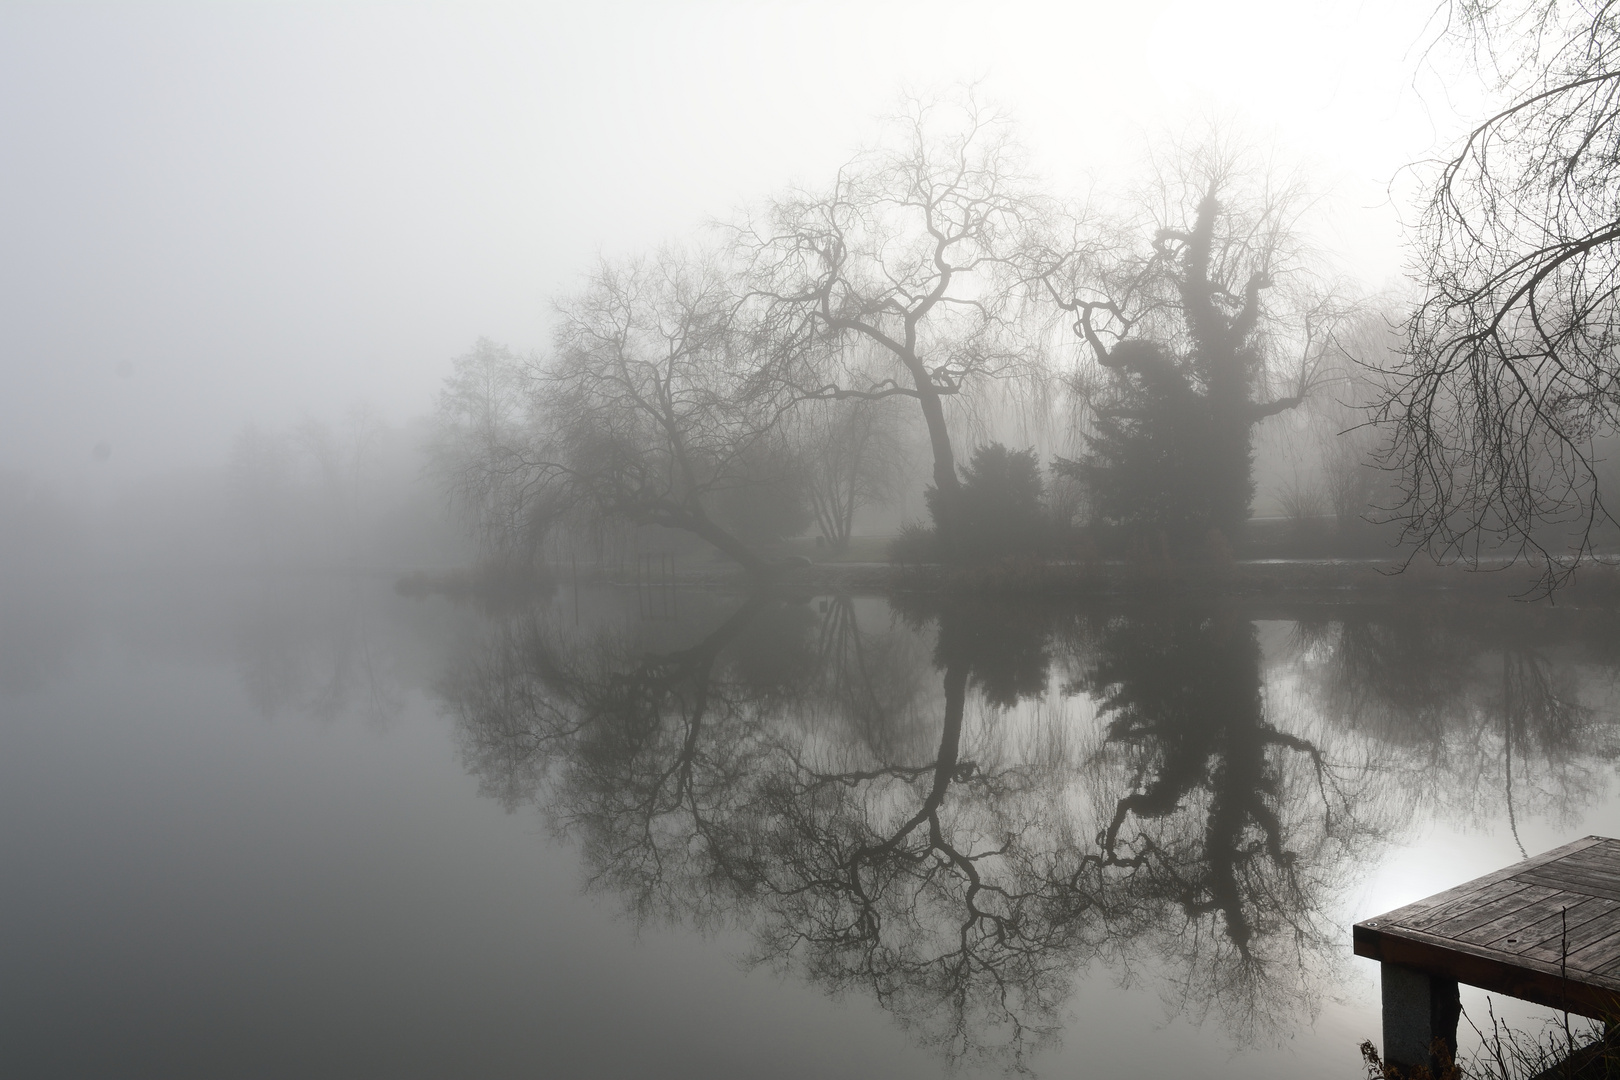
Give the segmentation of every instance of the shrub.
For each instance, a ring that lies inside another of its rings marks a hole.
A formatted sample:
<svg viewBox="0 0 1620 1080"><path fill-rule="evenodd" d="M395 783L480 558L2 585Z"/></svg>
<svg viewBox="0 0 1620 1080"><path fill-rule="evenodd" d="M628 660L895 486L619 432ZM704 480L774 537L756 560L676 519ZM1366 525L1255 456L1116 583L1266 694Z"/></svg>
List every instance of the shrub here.
<svg viewBox="0 0 1620 1080"><path fill-rule="evenodd" d="M933 528L919 522L909 522L902 527L898 536L890 544L889 555L892 562L910 565L924 564L939 561L939 547L937 534Z"/></svg>
<svg viewBox="0 0 1620 1080"><path fill-rule="evenodd" d="M1037 553L1047 546L1050 530L1043 502L1044 486L1040 466L1033 449L1014 452L999 442L977 447L969 464L960 468L961 479L960 530L956 555L964 561L988 561L1012 555ZM924 494L937 530L941 511L938 490L930 486Z"/></svg>

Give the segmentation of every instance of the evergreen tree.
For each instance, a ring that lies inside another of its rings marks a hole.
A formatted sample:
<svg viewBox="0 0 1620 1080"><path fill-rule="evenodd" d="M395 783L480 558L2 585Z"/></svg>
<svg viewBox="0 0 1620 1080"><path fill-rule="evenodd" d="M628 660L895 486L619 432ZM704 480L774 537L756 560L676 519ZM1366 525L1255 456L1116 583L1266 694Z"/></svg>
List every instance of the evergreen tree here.
<svg viewBox="0 0 1620 1080"><path fill-rule="evenodd" d="M1333 324L1351 310L1334 296L1289 289L1279 311L1262 304L1262 294L1274 288L1273 266L1295 262L1286 196L1271 194L1250 203L1224 198L1233 164L1213 156L1190 164L1205 180L1196 190L1185 180L1181 189L1198 191L1191 227L1158 227L1148 251L1121 259L1088 282L1073 279L1067 292L1047 279L1063 308L1076 314L1076 328L1107 376L1103 386L1089 389L1094 425L1079 461L1058 461L1057 470L1082 481L1095 521L1132 537L1182 550L1207 543L1217 531L1226 544L1242 541L1254 492L1252 430L1262 419L1299 406L1308 395ZM1269 395L1268 357L1298 349L1292 393ZM1105 296L1096 300L1081 298L1087 291Z"/></svg>
<svg viewBox="0 0 1620 1080"><path fill-rule="evenodd" d="M1047 536L1047 518L1043 503L1044 486L1038 461L1034 450L1012 451L999 442L977 447L969 464L960 467L960 493L957 511L959 531L957 546L959 556L971 560L993 559L1004 555L1029 553L1039 549ZM924 493L938 530L943 514L938 490L931 486Z"/></svg>
<svg viewBox="0 0 1620 1080"><path fill-rule="evenodd" d="M1207 398L1196 391L1186 373L1154 344L1129 341L1115 347L1120 374L1106 400L1097 402L1095 432L1086 436L1087 453L1077 461L1058 459L1053 468L1080 481L1088 496L1093 520L1132 539L1173 544L1178 549L1205 537L1215 517L1220 478L1217 460L1206 452L1213 439L1213 419Z"/></svg>

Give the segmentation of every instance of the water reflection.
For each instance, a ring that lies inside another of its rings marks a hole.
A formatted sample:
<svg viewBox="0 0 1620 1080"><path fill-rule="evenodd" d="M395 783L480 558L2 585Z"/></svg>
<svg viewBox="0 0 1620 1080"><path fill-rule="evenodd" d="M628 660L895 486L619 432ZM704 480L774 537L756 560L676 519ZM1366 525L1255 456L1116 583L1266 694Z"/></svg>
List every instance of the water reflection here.
<svg viewBox="0 0 1620 1080"><path fill-rule="evenodd" d="M265 720L284 714L303 714L325 723L355 712L374 722L387 722L404 707L399 675L389 670L394 662L373 624L374 615L355 581L336 583L314 594L310 589L287 588L285 583L265 580L239 603L232 616L229 637L247 699Z"/></svg>
<svg viewBox="0 0 1620 1080"><path fill-rule="evenodd" d="M1352 611L1333 619L1303 619L1295 625L1293 647L1318 708L1348 729L1358 731L1394 750L1389 767L1407 772L1413 812L1465 821L1504 811L1517 840L1517 821L1526 815L1566 824L1604 793L1620 750L1614 695L1620 629L1611 613L1417 609Z"/></svg>
<svg viewBox="0 0 1620 1080"><path fill-rule="evenodd" d="M443 684L466 761L491 796L512 807L535 802L583 854L592 886L640 918L750 931L755 960L839 991L863 992L950 1057L1019 1066L1058 1031L1073 977L1087 967L1157 984L1172 1010L1216 1014L1239 1038L1252 1039L1307 1020L1347 951L1338 908L1344 889L1424 802L1476 805L1486 773L1502 778L1493 791L1526 807L1529 791L1555 793L1567 809L1592 796L1614 747L1614 710L1580 698L1613 658L1555 659L1544 628L1488 650L1489 626L1340 610L1298 613L1269 661L1259 620L1227 603L1103 609L755 596L727 610L683 602L683 624L607 624L585 632L538 612L507 622Z"/></svg>
<svg viewBox="0 0 1620 1080"><path fill-rule="evenodd" d="M1370 860L1390 832L1378 759L1311 716L1268 704L1256 625L1228 608L1170 610L1107 618L1073 686L1095 697L1107 721L1096 769L1099 788L1119 791L1097 840L1104 864L1134 869L1128 883L1134 900L1152 913L1143 940L1172 962L1160 966L1177 998L1194 1011L1215 1007L1245 1040L1313 1013L1321 986L1341 957L1342 933L1332 917L1334 901L1358 864Z"/></svg>

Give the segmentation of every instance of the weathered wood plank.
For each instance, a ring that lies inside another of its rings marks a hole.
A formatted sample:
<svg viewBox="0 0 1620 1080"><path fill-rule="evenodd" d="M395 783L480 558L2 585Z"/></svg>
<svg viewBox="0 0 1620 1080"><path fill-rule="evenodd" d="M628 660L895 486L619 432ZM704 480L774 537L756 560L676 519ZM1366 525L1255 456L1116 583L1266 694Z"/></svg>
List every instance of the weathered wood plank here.
<svg viewBox="0 0 1620 1080"><path fill-rule="evenodd" d="M1599 968L1594 968L1594 975L1599 978L1620 980L1620 956L1616 956L1612 961ZM1615 1016L1620 1019L1620 1012L1616 1012Z"/></svg>
<svg viewBox="0 0 1620 1080"><path fill-rule="evenodd" d="M1580 856L1585 852L1578 852L1571 856L1535 867L1526 868L1526 872L1570 872L1610 878L1620 877L1620 868L1610 861L1591 858L1584 859Z"/></svg>
<svg viewBox="0 0 1620 1080"><path fill-rule="evenodd" d="M1513 880L1584 893L1590 896L1620 898L1620 873L1608 873L1591 868L1562 863L1533 868L1515 876Z"/></svg>
<svg viewBox="0 0 1620 1080"><path fill-rule="evenodd" d="M1573 852L1557 861L1561 864L1570 864L1580 866L1588 866L1613 872L1620 872L1620 842L1611 841Z"/></svg>
<svg viewBox="0 0 1620 1080"><path fill-rule="evenodd" d="M1620 855L1620 838L1608 837L1598 837L1599 843L1585 846L1577 851L1573 851L1565 854L1563 858L1577 857L1598 859Z"/></svg>
<svg viewBox="0 0 1620 1080"><path fill-rule="evenodd" d="M1617 906L1614 901L1595 899L1579 903L1567 909L1567 919L1556 910L1531 929L1537 940L1524 942L1504 950L1518 956L1537 958L1557 965L1566 947L1571 961L1578 951L1620 930L1620 925L1610 916Z"/></svg>
<svg viewBox="0 0 1620 1080"><path fill-rule="evenodd" d="M1620 906L1620 902L1609 898L1600 898L1566 891L1558 893L1540 906L1543 916L1536 924L1525 928L1519 944L1528 947L1542 941L1557 937L1563 928L1573 929L1591 918Z"/></svg>
<svg viewBox="0 0 1620 1080"><path fill-rule="evenodd" d="M1587 836L1537 856L1388 912L1375 918L1374 923L1402 922L1431 908L1477 891L1485 886L1507 879L1534 867L1560 859L1600 844L1614 843L1606 838L1597 836Z"/></svg>
<svg viewBox="0 0 1620 1080"><path fill-rule="evenodd" d="M1441 936L1458 937L1477 928L1487 927L1528 909L1537 909L1541 903L1561 894L1556 890L1537 885L1520 883L1520 888L1440 922L1419 928Z"/></svg>
<svg viewBox="0 0 1620 1080"><path fill-rule="evenodd" d="M1607 936L1571 953L1568 959L1568 969L1586 972L1600 973L1614 964L1620 957L1620 926L1612 918L1604 921L1613 927L1613 932Z"/></svg>
<svg viewBox="0 0 1620 1080"><path fill-rule="evenodd" d="M1458 939L1512 954L1522 949L1526 949L1558 933L1558 907L1592 906L1575 916L1578 921L1586 915L1606 915L1620 909L1620 902L1596 899L1568 892L1556 892L1546 902L1516 913L1494 926L1484 926L1468 934L1458 934ZM1500 929L1501 933L1487 940L1480 937L1493 929Z"/></svg>
<svg viewBox="0 0 1620 1080"><path fill-rule="evenodd" d="M1490 947L1512 953L1518 944L1529 944L1543 936L1532 929L1548 917L1549 908L1555 911L1560 906L1572 905L1580 901L1600 902L1575 894L1547 890L1544 903L1533 904L1491 923L1457 934L1458 939L1476 945ZM1507 941L1511 938L1524 940Z"/></svg>
<svg viewBox="0 0 1620 1080"><path fill-rule="evenodd" d="M1510 898L1529 888L1542 888L1531 883L1512 879L1505 879L1455 897L1446 903L1418 913L1401 921L1401 925L1432 931L1434 927L1457 918L1463 918L1497 901Z"/></svg>

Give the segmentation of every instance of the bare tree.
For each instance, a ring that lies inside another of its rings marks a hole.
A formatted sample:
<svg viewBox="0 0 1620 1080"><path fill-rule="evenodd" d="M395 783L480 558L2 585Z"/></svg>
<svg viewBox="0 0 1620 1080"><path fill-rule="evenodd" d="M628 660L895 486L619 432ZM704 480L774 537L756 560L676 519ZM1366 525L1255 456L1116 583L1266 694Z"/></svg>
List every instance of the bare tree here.
<svg viewBox="0 0 1620 1080"><path fill-rule="evenodd" d="M1325 392L1312 396L1309 406L1317 440L1324 489L1328 504L1342 532L1374 513L1374 502L1379 499L1383 475L1377 466L1381 430L1372 421L1373 411L1386 388L1377 374L1400 349L1399 319L1386 304L1368 304L1335 333L1334 346L1323 360L1322 377Z"/></svg>
<svg viewBox="0 0 1620 1080"><path fill-rule="evenodd" d="M1503 106L1475 127L1436 169L1418 235L1419 276L1425 293L1408 324L1408 357L1391 370L1395 380L1380 412L1394 436L1385 463L1400 474L1403 497L1394 511L1409 540L1440 558L1476 558L1494 548L1542 566L1541 588L1548 592L1565 582L1592 548L1594 529L1614 521L1599 482L1598 459L1620 420L1620 311L1620 14L1612 4L1570 0L1530 0L1514 3L1455 0L1447 32L1491 65Z"/></svg>
<svg viewBox="0 0 1620 1080"><path fill-rule="evenodd" d="M890 494L907 459L903 439L905 424L893 399L861 400L803 402L797 407L794 428L804 464L806 492L818 526L836 550L846 550L851 536L855 515L863 507L881 502Z"/></svg>
<svg viewBox="0 0 1620 1080"><path fill-rule="evenodd" d="M898 146L861 155L840 170L830 189L791 192L736 228L735 237L751 270L752 300L762 303L780 350L793 358L793 390L800 398L877 400L898 395L918 402L933 452L933 480L946 516L938 523L948 542L960 488L944 400L969 392L981 380L1028 375L1036 359L1029 341L1012 332L1026 271L1024 258L1045 207L1022 177L1007 123L969 98L957 104L915 103L896 125L902 135ZM884 360L874 369L868 361L873 350Z"/></svg>
<svg viewBox="0 0 1620 1080"><path fill-rule="evenodd" d="M530 361L488 339L480 339L470 352L452 361L452 370L440 392L430 461L453 504L471 525L486 555L501 563L521 553L532 556L536 536L531 528L532 481Z"/></svg>
<svg viewBox="0 0 1620 1080"><path fill-rule="evenodd" d="M577 511L688 531L703 538L757 576L773 566L713 515L712 501L723 496L758 494L783 483L780 423L794 399L739 314L735 285L717 263L668 252L650 262L600 267L582 293L562 304L555 357L535 370L533 388L543 443L528 462L533 484L551 497L558 512Z"/></svg>
<svg viewBox="0 0 1620 1080"><path fill-rule="evenodd" d="M1242 154L1216 143L1172 157L1141 201L1148 211L1135 232L1152 238L1145 246L1123 229L1110 243L1093 243L1053 260L1044 280L1057 304L1074 317L1074 328L1101 372L1082 371L1073 384L1089 405L1096 429L1087 437L1088 453L1069 467L1091 487L1094 505L1103 517L1123 525L1183 532L1196 539L1213 526L1231 542L1242 538L1253 495L1252 431L1262 420L1301 405L1316 386L1332 333L1353 307L1314 275L1298 222L1308 203L1300 184L1251 165Z"/></svg>

